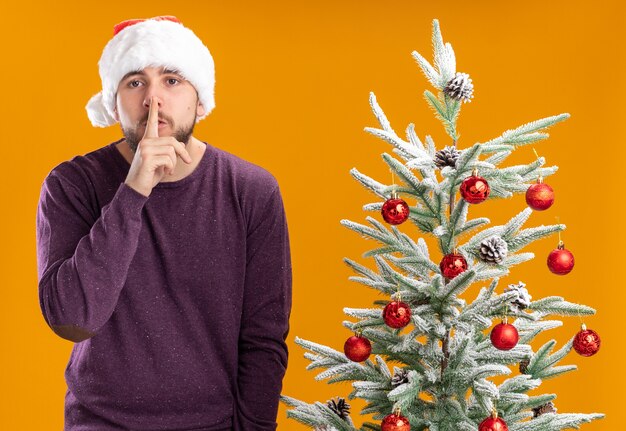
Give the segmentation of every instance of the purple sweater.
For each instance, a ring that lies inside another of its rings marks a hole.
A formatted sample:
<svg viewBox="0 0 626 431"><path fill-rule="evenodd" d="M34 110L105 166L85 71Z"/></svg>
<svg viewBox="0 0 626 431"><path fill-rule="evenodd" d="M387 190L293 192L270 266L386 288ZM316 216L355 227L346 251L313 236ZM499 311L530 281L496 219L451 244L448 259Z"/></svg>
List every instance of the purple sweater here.
<svg viewBox="0 0 626 431"><path fill-rule="evenodd" d="M43 182L36 220L39 300L43 315L49 327L73 327L96 334L74 345L66 369L65 430L79 431L132 430L245 431L275 430L279 397L288 357L286 342L291 306L291 264L288 231L281 195L275 178L264 169L208 144L202 160L190 175L178 181L157 184L148 198L124 184L130 165L115 146L119 141L55 166Z"/></svg>

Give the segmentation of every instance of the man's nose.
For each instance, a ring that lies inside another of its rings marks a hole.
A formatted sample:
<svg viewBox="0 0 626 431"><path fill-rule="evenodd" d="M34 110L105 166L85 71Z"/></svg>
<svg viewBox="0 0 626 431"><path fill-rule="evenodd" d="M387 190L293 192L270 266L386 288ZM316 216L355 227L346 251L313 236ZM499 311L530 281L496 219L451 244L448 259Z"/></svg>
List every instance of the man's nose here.
<svg viewBox="0 0 626 431"><path fill-rule="evenodd" d="M159 108L160 110L163 106L163 99L159 96L159 92L157 88L154 88L157 86L149 86L146 92L144 99L143 104L146 109L149 109L152 97L154 96Z"/></svg>

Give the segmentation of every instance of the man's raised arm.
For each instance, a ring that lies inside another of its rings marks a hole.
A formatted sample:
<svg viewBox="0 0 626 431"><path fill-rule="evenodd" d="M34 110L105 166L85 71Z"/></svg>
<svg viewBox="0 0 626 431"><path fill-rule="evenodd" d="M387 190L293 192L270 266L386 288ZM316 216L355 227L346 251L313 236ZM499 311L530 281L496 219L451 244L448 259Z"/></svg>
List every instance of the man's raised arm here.
<svg viewBox="0 0 626 431"><path fill-rule="evenodd" d="M53 171L44 180L37 209L36 224L39 299L42 312L47 323L57 335L70 341L79 342L91 337L106 323L114 311L132 259L136 251L141 224L141 211L148 198L122 182L111 202L102 208L101 214L96 220L87 202L87 197L61 173Z"/></svg>

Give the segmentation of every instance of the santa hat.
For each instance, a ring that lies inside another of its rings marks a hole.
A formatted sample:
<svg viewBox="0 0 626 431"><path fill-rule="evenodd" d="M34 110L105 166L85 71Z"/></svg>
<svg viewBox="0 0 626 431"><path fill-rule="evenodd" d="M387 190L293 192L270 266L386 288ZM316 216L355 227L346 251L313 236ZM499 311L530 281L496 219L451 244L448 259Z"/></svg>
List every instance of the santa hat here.
<svg viewBox="0 0 626 431"><path fill-rule="evenodd" d="M164 67L176 70L195 87L200 101L205 109L205 115L196 118L196 122L206 117L214 107L214 65L212 57L208 49L194 33L173 16L161 16L143 20L137 19L124 21L114 26L114 36L105 47L99 62L99 71L102 82L102 91L93 96L86 106L88 116L94 127L106 127L116 123L114 116L117 89L120 81L127 73L142 70L147 67Z"/></svg>

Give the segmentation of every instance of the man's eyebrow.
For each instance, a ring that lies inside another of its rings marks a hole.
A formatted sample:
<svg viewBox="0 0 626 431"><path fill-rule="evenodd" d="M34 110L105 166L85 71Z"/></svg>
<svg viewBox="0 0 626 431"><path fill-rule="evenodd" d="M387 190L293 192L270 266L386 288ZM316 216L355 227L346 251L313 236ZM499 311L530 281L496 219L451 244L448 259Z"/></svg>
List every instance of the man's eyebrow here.
<svg viewBox="0 0 626 431"><path fill-rule="evenodd" d="M131 76L139 74L140 75L145 75L145 73L141 70L134 70L136 71L127 72L129 73L125 74L121 80L122 81L126 79Z"/></svg>
<svg viewBox="0 0 626 431"><path fill-rule="evenodd" d="M172 69L164 67L161 73L164 74L173 74L182 75L179 70L175 69Z"/></svg>

